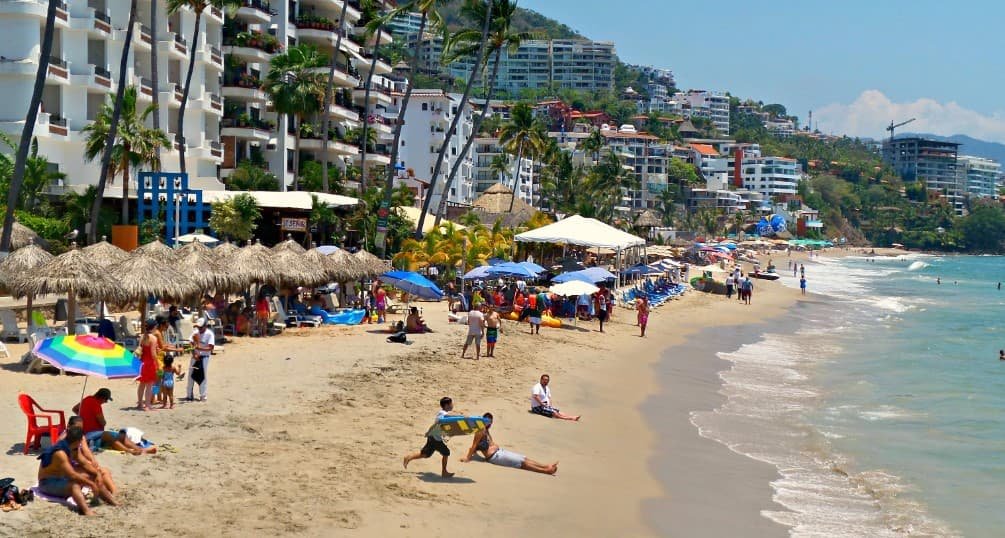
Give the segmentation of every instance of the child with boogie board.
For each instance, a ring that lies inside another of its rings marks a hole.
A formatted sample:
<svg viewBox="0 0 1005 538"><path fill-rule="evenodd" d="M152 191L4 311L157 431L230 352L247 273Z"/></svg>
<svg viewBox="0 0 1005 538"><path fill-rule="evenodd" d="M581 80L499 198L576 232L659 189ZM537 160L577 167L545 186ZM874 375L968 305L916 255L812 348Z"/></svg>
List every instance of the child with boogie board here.
<svg viewBox="0 0 1005 538"><path fill-rule="evenodd" d="M439 452L442 457L442 466L441 473L444 478L451 478L455 473L448 472L447 467L448 459L450 455L450 451L443 439L443 432L440 425L440 421L445 417L458 416L458 414L452 413L453 408L452 399L449 397L443 397L440 401L440 410L437 414L433 424L426 432L426 442L420 451L404 457L403 464L406 469L408 464L415 459L425 459L431 457L434 452Z"/></svg>

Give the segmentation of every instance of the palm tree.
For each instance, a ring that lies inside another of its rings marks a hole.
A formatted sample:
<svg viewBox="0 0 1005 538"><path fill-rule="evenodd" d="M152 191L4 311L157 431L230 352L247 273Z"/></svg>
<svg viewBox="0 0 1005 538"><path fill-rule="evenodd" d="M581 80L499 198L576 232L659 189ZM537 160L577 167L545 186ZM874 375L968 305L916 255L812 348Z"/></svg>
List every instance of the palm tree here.
<svg viewBox="0 0 1005 538"><path fill-rule="evenodd" d="M130 8L125 39L124 39L118 74L118 84L110 118L108 122L107 135L105 140L97 186L97 191L92 205L88 238L89 243L96 242L101 206L108 176L111 168L112 154L120 120L127 83L127 71L130 60L129 56L135 25L137 6L137 0L130 0ZM124 196L123 201L124 206L128 202ZM128 212L124 211L124 215Z"/></svg>
<svg viewBox="0 0 1005 538"><path fill-rule="evenodd" d="M493 22L489 38L489 47L486 53L487 57L494 52L494 64L489 79L483 108L473 125L472 134L466 141L455 161L442 192L448 193L461 166L488 112L491 99L494 91L503 49L512 53L517 51L522 41L531 38L531 34L520 32L512 32L510 28L516 8L516 1L504 0L490 0ZM472 30L461 30L453 35L448 43L448 49L458 49L450 51L445 61L449 61L454 56L468 56L474 52L477 34ZM477 0L465 5L462 10L471 20L479 20L490 7ZM438 226L446 207L446 196L441 196L435 222Z"/></svg>
<svg viewBox="0 0 1005 538"><path fill-rule="evenodd" d="M362 141L368 141L370 131L368 127L370 106L369 102L373 79L377 61L384 21L379 12L381 6L379 0L361 0L362 19L366 21L366 39L375 35L375 42L372 52L372 58L365 85L363 112ZM369 143L361 143L361 168L360 193L365 192L367 175L366 164L366 159Z"/></svg>
<svg viewBox="0 0 1005 538"><path fill-rule="evenodd" d="M594 129L589 136L581 141L580 146L582 149L592 154L594 163L599 162L599 154L604 145L604 138L598 129Z"/></svg>
<svg viewBox="0 0 1005 538"><path fill-rule="evenodd" d="M331 122L329 111L333 97L334 85L334 75L337 65L339 52L343 36L345 32L344 23L349 1L343 0L342 7L336 29L337 37L330 61L323 98L323 109L322 129L324 134L322 138L322 187L326 193L329 187L329 138L328 134L331 128ZM293 182L298 183L296 175Z"/></svg>
<svg viewBox="0 0 1005 538"><path fill-rule="evenodd" d="M450 125L444 136L430 180L430 187L429 194L424 201L422 210L415 232L416 238L421 237L425 218L428 211L433 195L436 191L436 185L450 141L457 129L458 124L470 97L471 92L481 71L487 45L495 1L493 0L489 7L481 10L484 17L484 21L478 48L474 57L474 62L467 81L466 87ZM477 8L474 4L482 4L483 0L467 0L464 8L470 12L476 12ZM448 197L449 191L441 191L441 197Z"/></svg>
<svg viewBox="0 0 1005 538"><path fill-rule="evenodd" d="M60 2L56 0L49 0L45 24L33 91L27 112L25 124L22 131L15 160L13 174L9 188L7 204L4 216L2 237L0 237L0 252L6 252L10 250L11 237L14 219L14 211L20 196L20 192L24 179L26 164L44 88L48 73L48 63L51 55L55 26L56 9Z"/></svg>
<svg viewBox="0 0 1005 538"><path fill-rule="evenodd" d="M174 14L186 7L192 10L195 14L195 21L192 39L189 45L190 57L177 120L177 131L175 135L175 141L178 147L180 163L180 169L181 173L186 173L186 146L184 134L184 119L190 92L200 31L202 16L205 10L209 8L235 10L241 5L237 0L167 0L168 14Z"/></svg>
<svg viewBox="0 0 1005 538"><path fill-rule="evenodd" d="M521 103L512 108L510 122L504 125L500 134L499 142L507 152L516 155L516 164L513 175L513 194L509 210L512 211L515 199L518 195L519 183L519 174L524 153L533 154L542 146L544 138L529 106Z"/></svg>
<svg viewBox="0 0 1005 538"><path fill-rule="evenodd" d="M496 174L496 179L501 182L510 169L510 158L506 153L494 156L489 167L492 172Z"/></svg>
<svg viewBox="0 0 1005 538"><path fill-rule="evenodd" d="M321 102L324 92L323 76L317 73L317 69L325 67L328 61L326 56L319 52L317 48L311 45L302 44L289 48L283 53L272 58L265 82L264 88L272 100L276 113L295 116L297 122L295 133L297 149L294 153L294 190L299 187L299 152L301 132L300 126L303 118L317 113L321 108ZM321 140L328 140L329 132L323 132Z"/></svg>
<svg viewBox="0 0 1005 538"><path fill-rule="evenodd" d="M130 168L138 168L146 165L155 170L160 170L160 162L157 149L170 144L170 140L163 131L145 126L147 118L156 111L152 104L146 107L141 113L137 114L137 90L135 86L129 86L124 93L120 111L119 126L112 147L107 147L108 133L114 112L114 105L107 103L102 107L94 121L81 131L86 134L84 157L88 161L92 161L100 155L110 152L113 162L109 169L112 179L120 172L123 176L122 187L122 224L129 224L129 210L128 199Z"/></svg>
<svg viewBox="0 0 1005 538"><path fill-rule="evenodd" d="M417 12L421 14L418 36L411 60L410 71L413 75L418 72L419 58L419 50L427 24L431 22L433 26L438 28L443 26L443 20L438 10L440 6L448 4L451 0L411 0L399 6L384 16L384 25L403 14ZM384 189L384 198L382 206L386 208L391 208L395 167L397 166L400 146L400 138L405 116L415 84L414 79L408 83L396 118L390 158L391 166L386 167L386 177ZM383 244L378 246L385 251Z"/></svg>

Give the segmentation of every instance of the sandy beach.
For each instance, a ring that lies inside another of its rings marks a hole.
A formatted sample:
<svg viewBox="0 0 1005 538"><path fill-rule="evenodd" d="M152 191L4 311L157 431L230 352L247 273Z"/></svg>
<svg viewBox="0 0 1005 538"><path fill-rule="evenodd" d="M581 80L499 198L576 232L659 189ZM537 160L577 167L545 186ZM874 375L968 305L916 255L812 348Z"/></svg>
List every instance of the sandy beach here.
<svg viewBox="0 0 1005 538"><path fill-rule="evenodd" d="M111 469L122 490L123 508L97 506L100 518L85 519L55 504L36 502L22 511L2 515L5 529L22 536L151 534L164 532L179 536L342 535L425 536L477 529L482 536L505 536L540 531L561 535L614 536L781 536L787 531L760 515L760 510L774 510L769 483L775 471L702 437L688 421L689 413L717 406L718 372L729 365L713 356L717 348L695 348L703 331L732 337L713 341L725 348L757 335L759 324L785 313L799 298L798 292L774 282L759 282L752 307L694 291L653 313L647 338L639 338L633 310L619 309L603 335L594 322L527 335L527 326L507 321L494 359L462 360L459 356L465 328L446 322L446 303L423 303L424 315L437 333L410 337L411 345L389 344L379 325L293 330L268 339L238 338L214 356L209 368L209 402L179 404L176 409L143 413L133 409L136 385L129 380L89 380L88 393L108 386L116 399L104 407L110 426L137 426L154 442L176 449L141 458L103 451L99 461ZM560 462L558 475L550 477L460 459L471 437L451 439L453 480L440 479L438 459L418 460L403 470L401 457L418 449L444 395L453 397L456 410L470 414L494 413L493 436L500 445L545 463ZM9 411L0 418L0 436L8 442L0 467L24 486L34 482L38 460L21 454L25 420L16 407L15 394L27 391L44 406L68 410L79 398L84 377L26 374L14 363L27 346L9 343L14 359L4 361L0 376ZM556 406L584 417L581 423L545 419L527 412L529 391L541 373L550 373Z"/></svg>

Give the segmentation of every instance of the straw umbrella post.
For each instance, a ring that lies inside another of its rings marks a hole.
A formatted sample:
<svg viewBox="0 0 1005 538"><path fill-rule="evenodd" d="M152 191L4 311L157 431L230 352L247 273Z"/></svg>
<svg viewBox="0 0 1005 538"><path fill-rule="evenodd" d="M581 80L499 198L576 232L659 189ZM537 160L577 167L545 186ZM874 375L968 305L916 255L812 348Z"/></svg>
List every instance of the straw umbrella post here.
<svg viewBox="0 0 1005 538"><path fill-rule="evenodd" d="M102 240L98 242L83 248L82 251L90 256L92 261L100 267L107 269L114 265L122 262L129 258L129 253L118 247L107 242L106 237L102 235ZM105 301L100 301L99 306L99 319L104 319Z"/></svg>
<svg viewBox="0 0 1005 538"><path fill-rule="evenodd" d="M123 296L113 273L103 269L92 261L89 255L74 247L69 251L54 258L32 272L24 278L15 279L10 288L13 293L25 295L37 295L64 293L68 296L69 313L67 322L68 326L76 318L76 295L98 298L115 298Z"/></svg>
<svg viewBox="0 0 1005 538"><path fill-rule="evenodd" d="M39 268L52 260L54 256L32 242L25 246L14 251L0 262L0 285L10 288L15 280L26 277ZM31 326L32 306L34 296L29 294L27 298L27 316L29 327Z"/></svg>

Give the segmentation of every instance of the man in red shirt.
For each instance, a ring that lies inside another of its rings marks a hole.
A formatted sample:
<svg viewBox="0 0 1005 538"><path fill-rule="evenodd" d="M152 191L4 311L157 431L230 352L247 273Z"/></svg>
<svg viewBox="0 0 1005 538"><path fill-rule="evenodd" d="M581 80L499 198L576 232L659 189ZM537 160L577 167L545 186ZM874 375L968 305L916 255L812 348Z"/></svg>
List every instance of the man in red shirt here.
<svg viewBox="0 0 1005 538"><path fill-rule="evenodd" d="M106 388L100 388L94 395L85 397L82 401L73 407L72 411L81 417L85 437L90 446L125 452L135 455L156 453L156 447L142 448L131 441L125 434L125 430L113 431L105 431L106 423L102 408L103 404L113 400L110 390Z"/></svg>

